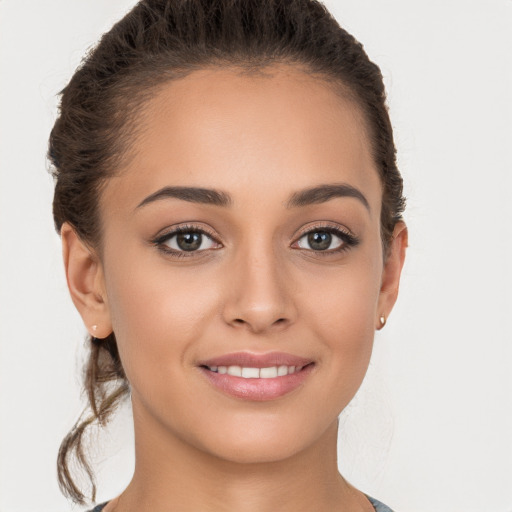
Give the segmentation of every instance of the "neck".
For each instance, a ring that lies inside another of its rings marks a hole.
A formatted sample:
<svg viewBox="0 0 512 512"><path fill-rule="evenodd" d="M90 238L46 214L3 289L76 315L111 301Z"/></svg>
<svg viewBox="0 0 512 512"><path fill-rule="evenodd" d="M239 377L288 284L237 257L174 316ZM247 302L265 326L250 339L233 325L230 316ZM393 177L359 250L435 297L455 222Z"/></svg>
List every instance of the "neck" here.
<svg viewBox="0 0 512 512"><path fill-rule="evenodd" d="M284 460L253 463L241 463L225 460L197 448L162 431L164 427L152 425L150 435L148 422L138 421L134 410L135 428L136 463L134 475L130 484L120 497L110 503L104 512L133 512L143 510L158 512L178 510L182 512L215 512L236 510L240 512L301 511L358 511L373 510L362 494L347 483L337 471L337 421L333 423L314 445Z"/></svg>

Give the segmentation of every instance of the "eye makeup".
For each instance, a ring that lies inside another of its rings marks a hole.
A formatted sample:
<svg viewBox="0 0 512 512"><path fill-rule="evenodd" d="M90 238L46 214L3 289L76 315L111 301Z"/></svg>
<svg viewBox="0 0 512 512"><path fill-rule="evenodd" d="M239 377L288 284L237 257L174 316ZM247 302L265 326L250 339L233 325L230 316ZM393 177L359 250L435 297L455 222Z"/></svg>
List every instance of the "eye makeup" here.
<svg viewBox="0 0 512 512"><path fill-rule="evenodd" d="M353 247L357 246L361 241L347 229L335 224L326 222L307 226L292 245L292 248L306 250L312 252L316 255L321 256L327 256L341 253L348 250ZM303 239L310 248L305 247L300 244Z"/></svg>
<svg viewBox="0 0 512 512"><path fill-rule="evenodd" d="M206 251L220 249L222 245L211 231L202 226L201 227L191 224L185 224L171 229L159 235L151 241L152 245L165 254L175 258L192 257L197 256L197 253L203 253Z"/></svg>
<svg viewBox="0 0 512 512"><path fill-rule="evenodd" d="M207 251L217 250L223 247L219 237L205 227L188 223L168 230L151 240L151 244L165 254L173 258L187 258L202 255ZM295 250L302 250L320 256L327 256L344 252L359 244L360 240L347 229L331 222L322 222L310 226L302 230L290 247Z"/></svg>

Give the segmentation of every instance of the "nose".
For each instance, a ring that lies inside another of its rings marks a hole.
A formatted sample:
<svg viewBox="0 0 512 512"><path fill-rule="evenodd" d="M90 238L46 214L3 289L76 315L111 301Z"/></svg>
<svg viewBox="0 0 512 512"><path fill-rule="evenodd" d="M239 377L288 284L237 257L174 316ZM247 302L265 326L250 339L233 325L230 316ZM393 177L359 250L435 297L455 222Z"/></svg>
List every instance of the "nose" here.
<svg viewBox="0 0 512 512"><path fill-rule="evenodd" d="M286 269L286 263L283 257L278 257L270 247L264 247L260 243L258 247L248 248L240 251L230 266L228 281L228 290L226 294L223 312L225 322L234 328L243 329L259 334L273 332L284 329L290 325L296 320L297 312L294 301L294 284Z"/></svg>

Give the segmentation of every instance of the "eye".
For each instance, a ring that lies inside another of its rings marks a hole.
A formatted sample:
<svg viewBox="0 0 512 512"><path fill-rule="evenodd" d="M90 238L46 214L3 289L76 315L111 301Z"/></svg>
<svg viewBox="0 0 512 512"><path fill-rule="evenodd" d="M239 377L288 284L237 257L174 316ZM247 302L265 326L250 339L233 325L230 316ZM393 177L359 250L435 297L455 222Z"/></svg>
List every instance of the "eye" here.
<svg viewBox="0 0 512 512"><path fill-rule="evenodd" d="M203 233L199 232L180 232L170 237L165 244L171 249L179 251L188 251L188 252L208 249L213 247L215 244L213 240Z"/></svg>
<svg viewBox="0 0 512 512"><path fill-rule="evenodd" d="M326 252L330 253L335 252L340 252L358 244L358 239L352 235L337 228L331 227L322 227L309 231L301 236L296 243L299 248L319 252Z"/></svg>
<svg viewBox="0 0 512 512"><path fill-rule="evenodd" d="M218 248L220 245L214 238L203 230L198 228L180 227L164 234L155 239L153 243L164 252L180 256L184 256L188 253L200 252L205 250Z"/></svg>

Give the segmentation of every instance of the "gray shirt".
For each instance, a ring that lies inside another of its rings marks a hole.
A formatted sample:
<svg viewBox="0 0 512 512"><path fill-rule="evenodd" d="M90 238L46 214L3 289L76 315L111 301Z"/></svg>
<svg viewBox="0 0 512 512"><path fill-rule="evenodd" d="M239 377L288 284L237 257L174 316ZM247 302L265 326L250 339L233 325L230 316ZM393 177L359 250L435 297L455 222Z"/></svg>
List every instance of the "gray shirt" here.
<svg viewBox="0 0 512 512"><path fill-rule="evenodd" d="M375 509L376 512L393 512L390 508L385 505L377 500L369 496L367 496L368 499ZM96 506L95 508L88 512L101 512L108 502L106 502Z"/></svg>

